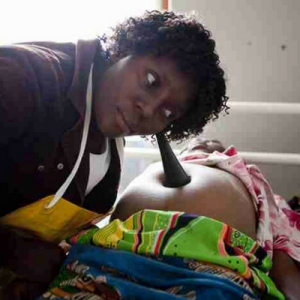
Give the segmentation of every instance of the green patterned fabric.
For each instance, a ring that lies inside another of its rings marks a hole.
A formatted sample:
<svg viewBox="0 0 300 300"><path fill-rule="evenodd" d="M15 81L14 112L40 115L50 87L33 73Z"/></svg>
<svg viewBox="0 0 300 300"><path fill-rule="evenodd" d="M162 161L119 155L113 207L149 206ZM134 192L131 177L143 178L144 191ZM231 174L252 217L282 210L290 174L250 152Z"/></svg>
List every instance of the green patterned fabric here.
<svg viewBox="0 0 300 300"><path fill-rule="evenodd" d="M77 235L72 237L68 242L75 243L90 243L108 248L123 250L147 256L169 256L195 260L211 264L231 270L235 272L250 284L249 285L259 294L267 295L274 299L285 299L276 287L268 275L268 272L272 265L271 259L262 247L251 238L237 230L221 222L202 216L189 215L184 213L148 210L144 210L133 215L123 223L119 220L115 220L103 228L84 231Z"/></svg>

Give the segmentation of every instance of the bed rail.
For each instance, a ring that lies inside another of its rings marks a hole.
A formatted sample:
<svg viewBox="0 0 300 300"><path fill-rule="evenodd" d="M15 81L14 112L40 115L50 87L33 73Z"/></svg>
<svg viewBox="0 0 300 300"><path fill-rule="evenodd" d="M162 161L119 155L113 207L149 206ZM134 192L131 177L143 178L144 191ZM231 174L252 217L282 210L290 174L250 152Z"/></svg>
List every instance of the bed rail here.
<svg viewBox="0 0 300 300"><path fill-rule="evenodd" d="M244 152L242 151L238 153L249 163L277 164L284 165L300 165L300 154L288 153L283 153L261 152ZM144 158L152 160L160 160L160 154L158 149L145 148L133 147L125 147L125 155L128 157L135 157ZM179 154L179 150L173 149L174 153L177 155Z"/></svg>
<svg viewBox="0 0 300 300"><path fill-rule="evenodd" d="M229 102L230 110L233 114L237 112L242 113L264 114L295 115L300 115L300 104L296 103L286 103L264 102ZM300 165L300 154L290 153L259 152L238 152L249 163L277 164L284 165ZM125 152L126 156L131 157L137 157L155 160L160 158L160 154L158 149L145 148L139 147L125 147ZM174 153L177 155L179 154L179 150L174 149ZM138 137L131 137L128 139L141 139Z"/></svg>
<svg viewBox="0 0 300 300"><path fill-rule="evenodd" d="M250 114L248 113L265 114L276 114L287 115L285 114L294 115L300 115L300 104L296 103L287 103L265 102L230 102L229 100L228 105L233 113L239 112L240 113L245 113Z"/></svg>

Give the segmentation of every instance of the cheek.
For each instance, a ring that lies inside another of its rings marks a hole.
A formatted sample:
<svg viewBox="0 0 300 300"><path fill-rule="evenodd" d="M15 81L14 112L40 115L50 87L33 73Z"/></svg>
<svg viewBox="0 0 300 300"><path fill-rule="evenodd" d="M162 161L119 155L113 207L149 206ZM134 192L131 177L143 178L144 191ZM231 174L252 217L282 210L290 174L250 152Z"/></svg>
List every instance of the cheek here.
<svg viewBox="0 0 300 300"><path fill-rule="evenodd" d="M123 91L123 92L132 90L135 85L137 85L138 81L138 76L137 71L126 68L117 74L114 81L115 87L116 88Z"/></svg>
<svg viewBox="0 0 300 300"><path fill-rule="evenodd" d="M94 101L94 106L93 104L94 111L94 115L98 124L98 126L102 129L103 129L112 125L109 124L112 122L114 114L115 108L115 91L108 86L106 86L102 87L102 88L97 96L93 101Z"/></svg>

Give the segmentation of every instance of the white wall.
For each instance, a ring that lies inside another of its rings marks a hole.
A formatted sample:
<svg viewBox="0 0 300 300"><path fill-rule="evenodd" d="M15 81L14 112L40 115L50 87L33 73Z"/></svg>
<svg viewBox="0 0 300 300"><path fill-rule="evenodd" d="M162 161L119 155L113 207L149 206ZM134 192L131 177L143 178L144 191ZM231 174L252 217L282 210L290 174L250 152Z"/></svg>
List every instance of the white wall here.
<svg viewBox="0 0 300 300"><path fill-rule="evenodd" d="M231 101L239 101L288 102L299 103L300 67L299 49L300 45L300 0L172 0L171 9L182 12L196 11L200 20L212 31L217 43L217 49L228 78L228 94ZM236 114L232 113L228 116L223 117L207 126L204 135L218 138L228 145L233 144L241 151L291 152L300 154L300 137L298 133L300 129L299 116ZM292 167L259 165L271 183L276 192L288 198L300 193L300 167Z"/></svg>

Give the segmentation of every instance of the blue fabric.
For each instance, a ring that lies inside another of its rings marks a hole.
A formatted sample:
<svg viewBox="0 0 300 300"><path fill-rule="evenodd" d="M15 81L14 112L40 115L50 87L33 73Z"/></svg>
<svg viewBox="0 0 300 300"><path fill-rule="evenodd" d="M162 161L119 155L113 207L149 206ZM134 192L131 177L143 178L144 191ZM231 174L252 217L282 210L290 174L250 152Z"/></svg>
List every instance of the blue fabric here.
<svg viewBox="0 0 300 300"><path fill-rule="evenodd" d="M223 299L238 300L245 299L248 295L250 299L257 299L255 295L231 281L214 275L195 272L179 266L180 265L179 258L167 258L168 264L157 259L149 258L135 254L118 250L106 249L90 245L76 244L72 248L66 260L62 269L72 270L76 276L87 276L95 281L99 278L105 278L105 284L117 290L120 295L120 299L185 299L190 295L192 299ZM172 288L177 289L176 295L171 294L165 290ZM48 299L40 296L39 300ZM50 299L65 299L57 297Z"/></svg>

